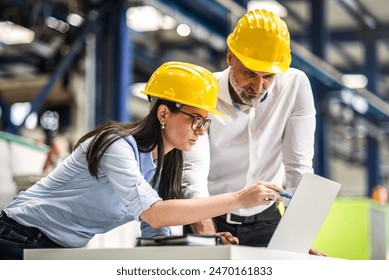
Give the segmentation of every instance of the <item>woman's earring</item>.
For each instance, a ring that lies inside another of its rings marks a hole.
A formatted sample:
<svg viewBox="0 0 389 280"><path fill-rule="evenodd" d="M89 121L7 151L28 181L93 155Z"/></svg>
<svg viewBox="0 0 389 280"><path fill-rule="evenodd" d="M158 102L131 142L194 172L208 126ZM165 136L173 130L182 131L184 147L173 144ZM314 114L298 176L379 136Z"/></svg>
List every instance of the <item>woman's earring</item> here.
<svg viewBox="0 0 389 280"><path fill-rule="evenodd" d="M161 129L164 130L165 128L165 123L163 121L161 124Z"/></svg>

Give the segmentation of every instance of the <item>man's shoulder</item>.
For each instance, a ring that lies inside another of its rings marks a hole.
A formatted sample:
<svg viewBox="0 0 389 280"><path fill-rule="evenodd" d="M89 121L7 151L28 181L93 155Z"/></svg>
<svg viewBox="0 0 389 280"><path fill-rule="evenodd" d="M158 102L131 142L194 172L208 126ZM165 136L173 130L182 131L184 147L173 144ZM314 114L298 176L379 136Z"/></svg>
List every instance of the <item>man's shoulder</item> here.
<svg viewBox="0 0 389 280"><path fill-rule="evenodd" d="M224 71L216 71L218 72L213 72L213 74L216 78L218 81L220 79Z"/></svg>
<svg viewBox="0 0 389 280"><path fill-rule="evenodd" d="M307 75L301 70L296 68L290 67L284 74L280 74L283 75L298 76L302 76L306 77Z"/></svg>
<svg viewBox="0 0 389 280"><path fill-rule="evenodd" d="M228 77L229 73L230 67L228 67L219 71L214 71L213 74L217 79L220 82L221 79L227 77Z"/></svg>
<svg viewBox="0 0 389 280"><path fill-rule="evenodd" d="M295 68L290 67L285 73L279 74L277 75L276 79L276 83L282 82L299 80L300 81L307 81L309 80L308 77L302 70Z"/></svg>

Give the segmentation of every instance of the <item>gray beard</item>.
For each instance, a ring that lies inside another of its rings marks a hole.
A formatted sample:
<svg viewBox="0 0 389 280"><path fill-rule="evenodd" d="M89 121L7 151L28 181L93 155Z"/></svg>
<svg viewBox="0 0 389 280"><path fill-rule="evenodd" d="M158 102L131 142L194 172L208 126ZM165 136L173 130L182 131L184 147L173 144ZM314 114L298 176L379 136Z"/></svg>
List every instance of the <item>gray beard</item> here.
<svg viewBox="0 0 389 280"><path fill-rule="evenodd" d="M252 97L253 98L248 98L244 97L243 90L240 91L240 93L238 93L239 97L241 100L245 105L254 106L258 104L262 99L265 95L267 91L263 89L261 89L261 94L258 98Z"/></svg>
<svg viewBox="0 0 389 280"><path fill-rule="evenodd" d="M264 97L266 93L266 91L265 89L261 89L261 95L257 98L253 97L249 98L246 98L244 95L244 89L239 87L238 86L235 81L233 75L231 75L230 79L231 85L234 90L238 95L243 104L247 105L252 107L253 106L257 105L262 99L262 97Z"/></svg>
<svg viewBox="0 0 389 280"><path fill-rule="evenodd" d="M250 106L254 106L258 104L266 93L268 91L262 88L261 91L261 95L257 98L253 97L249 98L244 97L244 88L242 88L237 85L232 72L230 72L230 82L233 89L238 95L243 104ZM246 91L252 91L252 89L251 88Z"/></svg>

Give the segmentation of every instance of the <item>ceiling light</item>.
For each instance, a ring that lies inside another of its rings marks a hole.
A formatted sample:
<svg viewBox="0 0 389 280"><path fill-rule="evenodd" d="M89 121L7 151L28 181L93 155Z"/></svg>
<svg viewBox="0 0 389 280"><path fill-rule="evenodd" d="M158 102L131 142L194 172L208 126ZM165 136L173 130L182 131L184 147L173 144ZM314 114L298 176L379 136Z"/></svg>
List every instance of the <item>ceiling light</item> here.
<svg viewBox="0 0 389 280"><path fill-rule="evenodd" d="M20 125L23 123L24 119L30 111L31 109L31 103L27 102L21 102L19 103L14 103L10 108L10 116L11 122L15 125ZM35 113L30 114L27 119L25 124L26 128L32 129L36 127L37 125L37 113L33 112Z"/></svg>
<svg viewBox="0 0 389 280"><path fill-rule="evenodd" d="M361 114L366 114L368 111L369 106L367 102L363 97L359 96L355 96L353 99L352 104L353 109L360 113Z"/></svg>
<svg viewBox="0 0 389 280"><path fill-rule="evenodd" d="M367 86L368 80L366 76L361 74L346 74L342 75L342 81L345 86L352 89L364 88Z"/></svg>
<svg viewBox="0 0 389 280"><path fill-rule="evenodd" d="M84 21L84 18L77 14L73 13L72 13L70 14L69 14L67 18L67 22L71 25L77 27L81 25Z"/></svg>
<svg viewBox="0 0 389 280"><path fill-rule="evenodd" d="M190 27L186 24L182 24L178 25L176 30L178 34L179 35L183 37L189 36L191 31Z"/></svg>
<svg viewBox="0 0 389 280"><path fill-rule="evenodd" d="M26 44L30 43L34 40L35 36L35 33L31 30L21 26L8 21L4 21L6 22L0 22L0 43L7 45Z"/></svg>
<svg viewBox="0 0 389 280"><path fill-rule="evenodd" d="M61 20L59 20L51 16L50 16L45 19L45 21L46 25L51 28L56 30L62 33L66 33L69 29L69 24Z"/></svg>
<svg viewBox="0 0 389 280"><path fill-rule="evenodd" d="M346 105L348 105L356 111L361 114L364 114L368 112L369 106L366 100L362 97L355 94L349 90L347 89L343 89L340 93L341 98Z"/></svg>
<svg viewBox="0 0 389 280"><path fill-rule="evenodd" d="M126 15L127 17L127 24L129 28L135 31L140 32L156 31L162 29L171 29L175 27L176 23L174 19L169 16L163 15L155 8L151 6L145 5L146 6L133 7L129 8Z"/></svg>
<svg viewBox="0 0 389 280"><path fill-rule="evenodd" d="M270 0L271 1L265 1L259 0L255 1L253 0L248 2L247 6L247 10L249 11L257 9L264 9L272 12L282 18L286 17L288 13L286 8L282 5L279 2Z"/></svg>
<svg viewBox="0 0 389 280"><path fill-rule="evenodd" d="M168 15L164 15L162 18L161 30L162 29L166 30L173 29L174 29L177 24L176 20L172 17Z"/></svg>

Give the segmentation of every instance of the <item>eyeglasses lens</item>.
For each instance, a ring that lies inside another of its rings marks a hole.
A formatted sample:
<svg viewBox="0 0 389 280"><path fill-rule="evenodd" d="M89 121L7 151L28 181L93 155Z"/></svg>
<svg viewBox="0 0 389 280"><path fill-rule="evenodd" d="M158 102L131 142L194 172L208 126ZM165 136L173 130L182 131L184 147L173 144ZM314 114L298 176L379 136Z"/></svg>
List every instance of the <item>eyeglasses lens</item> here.
<svg viewBox="0 0 389 280"><path fill-rule="evenodd" d="M192 128L193 130L197 130L201 128L202 125L204 129L204 130L208 130L208 129L210 125L211 121L210 119L204 119L200 117L194 117L193 120L192 124Z"/></svg>
<svg viewBox="0 0 389 280"><path fill-rule="evenodd" d="M192 118L192 124L191 129L195 131L201 128L202 125L204 129L206 131L207 131L210 125L211 121L210 119L202 118L203 117L193 115L180 110L177 112L179 112L188 116Z"/></svg>

